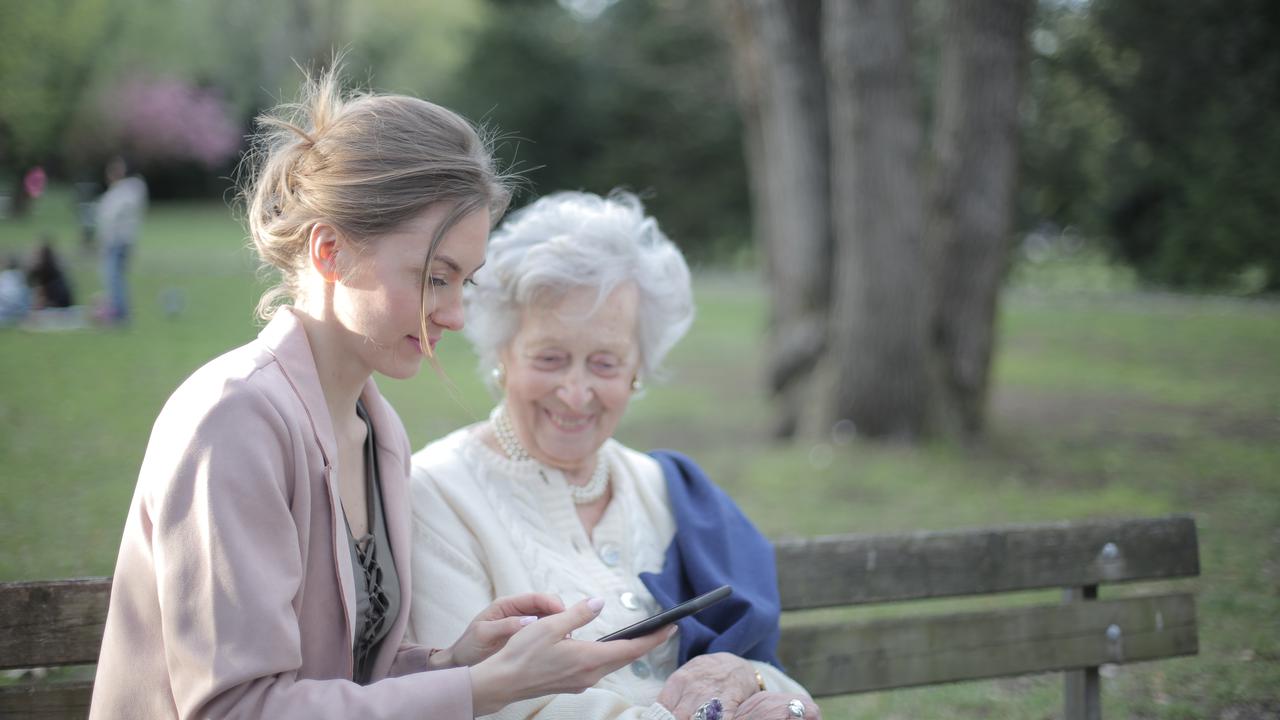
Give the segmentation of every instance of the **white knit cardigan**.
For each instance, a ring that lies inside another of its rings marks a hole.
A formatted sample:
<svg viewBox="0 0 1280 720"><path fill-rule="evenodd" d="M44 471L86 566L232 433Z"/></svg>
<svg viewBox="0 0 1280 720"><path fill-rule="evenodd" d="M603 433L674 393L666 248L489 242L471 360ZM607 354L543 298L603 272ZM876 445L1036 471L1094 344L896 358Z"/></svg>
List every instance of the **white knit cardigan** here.
<svg viewBox="0 0 1280 720"><path fill-rule="evenodd" d="M590 537L577 516L564 474L532 462L514 463L482 442L471 427L457 431L414 454L411 484L414 522L413 585L410 631L419 643L433 647L451 646L478 612L498 597L530 592L556 593L567 606L589 596L606 599L599 617L573 635L589 641L640 620L658 609L655 601L638 577L639 572L658 572L676 529L661 468L654 459L609 439L601 448L601 459L609 464L613 497ZM515 703L490 717L503 719L594 720L616 719L675 720L656 700L668 676L676 669L678 638L672 638L643 658L611 674L585 693L548 696ZM804 694L803 688L770 664L752 661L770 690Z"/></svg>

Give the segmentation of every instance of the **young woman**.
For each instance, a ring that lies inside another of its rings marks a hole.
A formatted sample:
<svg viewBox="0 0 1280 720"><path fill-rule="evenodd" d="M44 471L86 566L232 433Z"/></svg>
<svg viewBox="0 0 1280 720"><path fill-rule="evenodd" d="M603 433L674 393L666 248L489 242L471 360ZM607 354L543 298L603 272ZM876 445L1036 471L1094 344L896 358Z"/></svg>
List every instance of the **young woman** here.
<svg viewBox="0 0 1280 720"><path fill-rule="evenodd" d="M595 597L566 609L550 595L526 594L497 600L479 613L450 647L435 650L404 643L411 588L408 436L370 377L374 371L395 378L411 378L445 331L462 328L461 287L483 263L488 232L509 201L504 181L471 125L444 108L414 98L390 95L344 96L333 72L306 84L303 100L264 117L244 189L250 235L264 264L278 270L283 281L264 296L258 310L269 322L255 341L213 360L189 377L167 402L153 429L122 539L91 709L94 718L351 718L469 718L541 694L581 691L665 641L668 631L627 642L586 643L566 637L594 618L604 603Z"/></svg>

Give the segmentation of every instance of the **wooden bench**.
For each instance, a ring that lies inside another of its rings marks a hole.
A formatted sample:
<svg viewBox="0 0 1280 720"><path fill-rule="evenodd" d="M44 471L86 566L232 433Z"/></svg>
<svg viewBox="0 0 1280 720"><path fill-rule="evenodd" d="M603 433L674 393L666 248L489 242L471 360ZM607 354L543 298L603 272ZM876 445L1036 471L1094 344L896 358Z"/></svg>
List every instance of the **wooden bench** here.
<svg viewBox="0 0 1280 720"><path fill-rule="evenodd" d="M1100 718L1099 666L1196 654L1198 645L1194 597L1190 592L1100 600L1097 587L1105 584L1195 576L1200 573L1195 522L1189 516L1157 519L1092 521L886 536L839 536L777 542L778 579L785 611L1062 588L1063 602L992 610L848 622L790 623L785 615L780 654L783 665L817 697L1055 671L1066 671L1064 716L1070 720Z"/></svg>
<svg viewBox="0 0 1280 720"><path fill-rule="evenodd" d="M1198 643L1194 596L1182 593L1099 599L1099 585L1197 576L1199 572L1197 529L1189 516L1155 519L1072 522L986 529L871 536L846 535L776 542L779 582L785 611L780 656L786 668L818 697L1026 674L1065 671L1065 717L1100 718L1099 665L1152 660L1197 653ZM109 597L109 577L58 581L0 584L0 669L88 664L96 661ZM997 609L867 620L810 620L795 611L939 598L985 595L1062 588L1063 602ZM82 718L87 714L91 682L21 683L0 688L0 718Z"/></svg>

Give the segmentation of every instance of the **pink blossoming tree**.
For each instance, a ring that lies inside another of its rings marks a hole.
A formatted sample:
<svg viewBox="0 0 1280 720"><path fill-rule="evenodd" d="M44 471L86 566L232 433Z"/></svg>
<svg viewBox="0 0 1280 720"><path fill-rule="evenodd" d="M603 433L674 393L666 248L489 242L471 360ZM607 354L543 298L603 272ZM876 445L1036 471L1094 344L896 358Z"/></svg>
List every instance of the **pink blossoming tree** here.
<svg viewBox="0 0 1280 720"><path fill-rule="evenodd" d="M174 162L195 162L209 169L220 168L238 152L242 141L240 128L231 118L226 104L218 90L197 87L179 78L132 78L106 98L105 115L114 126L120 147L128 151L137 163L147 165Z"/></svg>

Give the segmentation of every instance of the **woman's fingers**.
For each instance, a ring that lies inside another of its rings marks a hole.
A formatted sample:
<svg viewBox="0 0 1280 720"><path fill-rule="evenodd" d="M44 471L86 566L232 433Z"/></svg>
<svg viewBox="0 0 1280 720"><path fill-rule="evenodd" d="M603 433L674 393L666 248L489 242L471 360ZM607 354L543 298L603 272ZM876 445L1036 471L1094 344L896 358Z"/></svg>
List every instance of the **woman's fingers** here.
<svg viewBox="0 0 1280 720"><path fill-rule="evenodd" d="M592 686L598 679L648 653L672 636L676 631L674 627L666 627L639 638L604 642L583 642L565 639L565 635L588 624L599 614L604 602L596 597L573 605L562 613L539 620L530 627L530 633L536 633L541 638L555 638L554 642L561 642L579 662L578 667L584 670L582 689Z"/></svg>
<svg viewBox="0 0 1280 720"><path fill-rule="evenodd" d="M483 710L487 713L512 701L540 695L581 692L595 684L603 676L646 654L674 634L674 628L664 628L641 638L604 642L583 642L565 638L566 634L584 626L596 618L603 606L603 600L593 599L577 603L562 612L533 621L523 628L515 629L498 652L489 659L472 667L472 679L477 711ZM526 615L489 622L495 632L510 632Z"/></svg>
<svg viewBox="0 0 1280 720"><path fill-rule="evenodd" d="M738 707L734 717L738 720L772 720L776 718L788 718L796 716L788 709L791 702L800 702L804 709L803 717L807 720L821 720L821 712L817 705L809 698L788 693L774 692L760 692L751 696Z"/></svg>
<svg viewBox="0 0 1280 720"><path fill-rule="evenodd" d="M686 685L677 697L668 699L669 704L664 704L672 714L678 718L689 717L704 703L709 701L712 697L716 697L717 690L713 687L698 685Z"/></svg>
<svg viewBox="0 0 1280 720"><path fill-rule="evenodd" d="M492 652L501 648L512 636L538 619L535 615L524 615L507 617L497 620L478 622L476 626L476 636L477 644L488 649Z"/></svg>
<svg viewBox="0 0 1280 720"><path fill-rule="evenodd" d="M519 595L503 597L494 601L477 619L490 620L496 620L513 616L535 616L539 617L561 613L564 609L564 605L558 597L544 593L527 593Z"/></svg>
<svg viewBox="0 0 1280 720"><path fill-rule="evenodd" d="M583 642L574 644L581 646L580 651L594 668L594 678L583 688L592 686L600 678L632 662L648 653L674 635L676 629L669 627L660 629L643 637L627 640L616 640L605 642Z"/></svg>
<svg viewBox="0 0 1280 720"><path fill-rule="evenodd" d="M677 672L672 674L665 683L657 698L657 702L674 714L684 693L685 685L685 677Z"/></svg>
<svg viewBox="0 0 1280 720"><path fill-rule="evenodd" d="M451 665L476 665L504 647L513 635L537 620L540 614L557 611L561 606L560 601L553 596L544 594L526 594L500 599L492 603L474 619L461 636L449 650L450 654L449 660Z"/></svg>
<svg viewBox="0 0 1280 720"><path fill-rule="evenodd" d="M608 647L614 647L625 655L639 657L648 653L674 635L678 628L674 626L667 626L659 629L647 635L632 639L624 640L613 640L598 644Z"/></svg>
<svg viewBox="0 0 1280 720"><path fill-rule="evenodd" d="M562 612L544 618L535 624L535 629L542 633L549 634L557 638L562 638L595 619L603 607L604 601L600 598L591 598L575 604Z"/></svg>
<svg viewBox="0 0 1280 720"><path fill-rule="evenodd" d="M727 713L734 715L739 703L756 693L758 688L752 667L749 663L736 656L724 653L714 653L693 658L669 677L657 701L678 718L689 717L704 703L715 697L721 700Z"/></svg>

